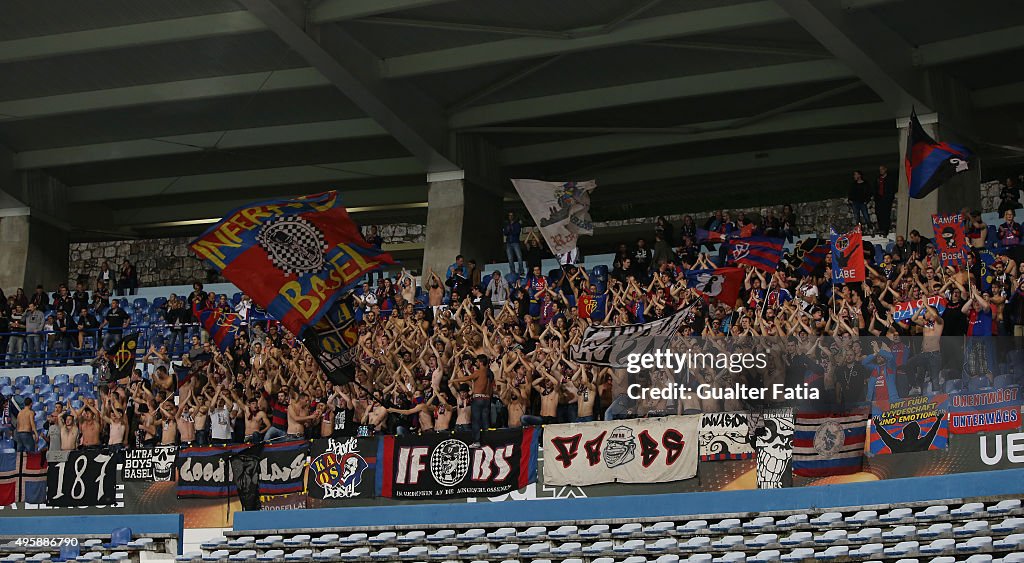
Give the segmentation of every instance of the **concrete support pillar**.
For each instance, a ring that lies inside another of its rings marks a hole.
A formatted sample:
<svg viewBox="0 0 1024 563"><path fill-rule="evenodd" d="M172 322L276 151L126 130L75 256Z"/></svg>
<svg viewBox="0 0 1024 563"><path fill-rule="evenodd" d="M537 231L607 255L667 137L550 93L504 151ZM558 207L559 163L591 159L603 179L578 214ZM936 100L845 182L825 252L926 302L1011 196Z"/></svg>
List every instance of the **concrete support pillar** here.
<svg viewBox="0 0 1024 563"><path fill-rule="evenodd" d="M500 229L503 202L501 197L466 180L463 171L428 174L428 206L426 236L423 264L423 273L433 270L443 279L447 268L460 253L467 261L474 258L479 266L499 258L501 252Z"/></svg>
<svg viewBox="0 0 1024 563"><path fill-rule="evenodd" d="M9 150L0 150L0 286L7 295L13 295L14 289L21 287L30 293L37 284L42 284L50 292L60 283L66 283L68 279L69 238L66 223L56 218L54 212L65 213L57 202L62 200L66 188L54 179L38 171L16 173L12 170Z"/></svg>
<svg viewBox="0 0 1024 563"><path fill-rule="evenodd" d="M969 171L958 174L941 187L921 199L910 199L905 158L909 120L909 116L897 120L896 124L899 131L899 189L896 200L897 205L896 234L907 236L911 230L918 230L925 238L932 238L932 214L957 212L963 208L980 209L981 199L980 181L981 183L980 161L976 158ZM917 116L926 132L938 141L959 142L952 130L943 126L939 116L935 114Z"/></svg>

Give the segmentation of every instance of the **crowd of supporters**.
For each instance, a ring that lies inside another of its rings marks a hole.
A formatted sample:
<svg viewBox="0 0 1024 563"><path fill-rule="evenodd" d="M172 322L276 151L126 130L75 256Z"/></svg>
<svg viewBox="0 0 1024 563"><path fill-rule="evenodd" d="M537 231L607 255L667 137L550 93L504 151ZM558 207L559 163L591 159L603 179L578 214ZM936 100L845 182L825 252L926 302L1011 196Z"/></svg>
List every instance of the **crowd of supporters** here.
<svg viewBox="0 0 1024 563"><path fill-rule="evenodd" d="M1016 347L974 337L997 335L1024 336L1024 273L1018 268L1021 228L1009 207L996 230L998 256L988 265L976 254L970 268L943 267L931 241L915 231L878 254L866 243L866 281L833 286L827 260L805 276L784 260L774 272L741 264L743 280L737 301L726 304L687 284L686 271L724 266L725 252L697 240L697 227L729 236L756 234L795 238L796 217L789 207L753 218L717 212L702 222L686 217L678 226L658 217L648 241L618 245L612 268L586 269L573 263L543 274L543 243L533 230L521 241L524 230L512 214L501 230L513 274L485 273L460 255L444 273L426 271L419 282L408 272L369 281L356 290L359 359L355 382L333 385L293 335L258 312L247 297L234 300L205 292L198 283L189 298L173 296L160 305L160 338L148 345L141 369L128 378L110 382L107 347L131 327L131 319L98 283L90 298L81 284L72 292L62 285L53 296L40 288L29 298L19 292L0 307L0 333L8 333L6 365L18 365L24 350L39 347L40 332L80 350L94 328L99 390L94 398L55 402L44 418L50 449L167 444L199 445L283 438L465 430L738 409L749 407L743 400L726 398L630 399L625 389L634 382L653 387L668 382L724 388L739 383L760 387L775 382L816 387L830 402L846 405L939 391L996 385L998 377L1020 377ZM568 354L592 324L619 325L648 322L686 311L674 344L686 349L720 352L763 351L770 359L766 366L736 373L707 366L675 374L653 369L642 373L575 363ZM224 351L190 323L195 306L240 312L247 321ZM27 404L14 422L26 449L39 440L38 406ZM968 237L974 253L994 246L979 213L969 212ZM945 307L923 306L903 321L894 321L893 312L901 302L942 297ZM945 361L947 337L957 338L953 362Z"/></svg>

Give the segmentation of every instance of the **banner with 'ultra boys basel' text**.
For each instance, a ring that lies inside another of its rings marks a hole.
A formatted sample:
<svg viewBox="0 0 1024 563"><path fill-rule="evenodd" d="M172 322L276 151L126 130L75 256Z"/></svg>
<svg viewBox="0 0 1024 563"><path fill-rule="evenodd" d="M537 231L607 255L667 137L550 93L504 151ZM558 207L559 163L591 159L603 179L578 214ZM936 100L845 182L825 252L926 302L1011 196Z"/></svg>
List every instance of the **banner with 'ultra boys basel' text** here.
<svg viewBox="0 0 1024 563"><path fill-rule="evenodd" d="M696 476L699 449L698 436L702 415L689 415L630 420L550 425L544 427L544 484L549 485L571 485L580 486L610 482L633 483L649 483L675 481Z"/></svg>
<svg viewBox="0 0 1024 563"><path fill-rule="evenodd" d="M375 249L365 242L357 226L349 217L336 191L289 199L279 199L250 204L234 210L190 244L192 250L298 336L317 323L338 297L355 285L363 275L385 263L395 263L390 255Z"/></svg>

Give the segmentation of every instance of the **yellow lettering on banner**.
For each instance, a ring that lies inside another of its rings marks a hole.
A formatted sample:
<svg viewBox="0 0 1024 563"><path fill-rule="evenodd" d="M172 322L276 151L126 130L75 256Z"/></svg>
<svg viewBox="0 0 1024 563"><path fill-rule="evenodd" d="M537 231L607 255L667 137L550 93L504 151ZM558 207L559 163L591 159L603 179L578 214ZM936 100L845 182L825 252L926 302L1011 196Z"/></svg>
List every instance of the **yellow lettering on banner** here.
<svg viewBox="0 0 1024 563"><path fill-rule="evenodd" d="M309 201L308 204L316 210L320 212L326 211L333 208L337 200L337 192L331 191L328 198L322 203L318 203L315 201Z"/></svg>
<svg viewBox="0 0 1024 563"><path fill-rule="evenodd" d="M279 292L291 305L295 309L306 319L311 318L320 306L321 300L313 296L303 294L301 286L297 281L289 281L281 287Z"/></svg>
<svg viewBox="0 0 1024 563"><path fill-rule="evenodd" d="M242 239L237 235L241 231L238 226L233 220L225 223L216 231L217 238L225 245L233 243L235 247L240 245Z"/></svg>
<svg viewBox="0 0 1024 563"><path fill-rule="evenodd" d="M213 263L221 269L225 269L226 265L224 261L225 255L214 242L206 240L200 240L192 245L192 249Z"/></svg>
<svg viewBox="0 0 1024 563"><path fill-rule="evenodd" d="M260 219L274 215L263 207L253 207L244 209L239 214L251 223L248 228L250 230L255 228L261 223Z"/></svg>

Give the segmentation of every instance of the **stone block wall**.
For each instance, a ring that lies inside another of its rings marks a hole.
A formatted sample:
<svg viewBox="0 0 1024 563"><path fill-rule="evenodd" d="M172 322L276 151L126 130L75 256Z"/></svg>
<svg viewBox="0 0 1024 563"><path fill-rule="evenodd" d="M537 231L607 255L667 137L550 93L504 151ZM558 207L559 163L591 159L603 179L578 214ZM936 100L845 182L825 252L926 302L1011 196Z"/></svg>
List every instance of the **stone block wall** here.
<svg viewBox="0 0 1024 563"><path fill-rule="evenodd" d="M190 284L196 281L208 281L206 269L201 260L189 251L187 246L191 238L180 237L160 239L71 243L70 248L69 271L70 284L74 284L79 275L88 275L91 289L103 260L107 260L113 270L118 271L122 262L126 258L135 265L141 286L152 286Z"/></svg>

